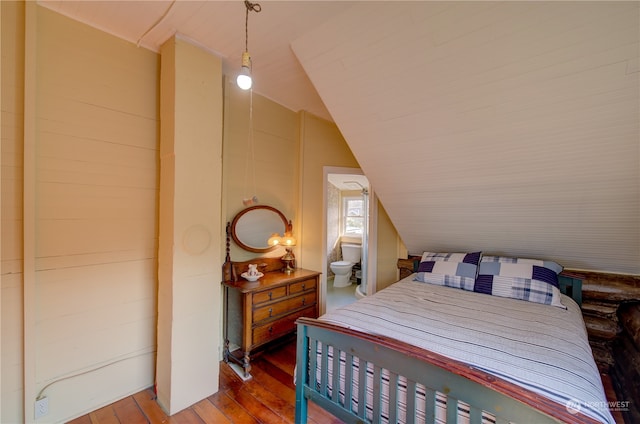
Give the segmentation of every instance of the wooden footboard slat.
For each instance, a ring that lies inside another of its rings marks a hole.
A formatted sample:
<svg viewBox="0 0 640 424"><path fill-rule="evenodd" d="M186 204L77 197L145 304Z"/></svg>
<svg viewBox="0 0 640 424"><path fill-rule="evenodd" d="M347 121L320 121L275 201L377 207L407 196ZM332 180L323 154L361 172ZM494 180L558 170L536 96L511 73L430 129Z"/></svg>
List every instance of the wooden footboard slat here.
<svg viewBox="0 0 640 424"><path fill-rule="evenodd" d="M426 387L425 392L426 399L425 410L425 414L427 422L434 422L436 415L436 406L437 402L436 397L436 392Z"/></svg>
<svg viewBox="0 0 640 424"><path fill-rule="evenodd" d="M317 360L317 356L314 355L309 358L310 362L309 370L314 370L318 368ZM315 373L310 373L309 383L312 387L316 387L318 385L317 374ZM309 345L308 350L313 351L317 350L317 346L318 341L314 339L310 339L308 345Z"/></svg>
<svg viewBox="0 0 640 424"><path fill-rule="evenodd" d="M349 411L353 411L353 402L351 401L353 394L352 389L353 391L353 356L347 352L345 352L345 407Z"/></svg>
<svg viewBox="0 0 640 424"><path fill-rule="evenodd" d="M481 424L482 422L482 412L479 408L472 406L470 406L470 424Z"/></svg>
<svg viewBox="0 0 640 424"><path fill-rule="evenodd" d="M397 396L398 392L398 383L399 385L398 376L396 373L390 373L389 378L389 385L388 383L389 391L388 395L389 399L389 422L397 422L397 415L398 410L397 406L398 402Z"/></svg>
<svg viewBox="0 0 640 424"><path fill-rule="evenodd" d="M447 395L446 408L446 416L447 422L453 423L457 422L458 410L458 400L449 395Z"/></svg>
<svg viewBox="0 0 640 424"><path fill-rule="evenodd" d="M416 383L413 381L407 381L407 393L406 397L407 407L407 411L415 411L416 407ZM406 420L407 424L415 424L415 413L407 413Z"/></svg>
<svg viewBox="0 0 640 424"><path fill-rule="evenodd" d="M332 399L339 403L340 383L340 365L341 367L340 359L341 353L339 350L333 349L332 353L333 357L332 365L333 365L331 384L332 392Z"/></svg>
<svg viewBox="0 0 640 424"><path fill-rule="evenodd" d="M321 347L322 352L321 359L321 370L323 370L320 376L320 392L323 397L328 397L328 391L327 393L328 383L328 377L329 375L327 371L328 369L328 354L329 344L322 342Z"/></svg>
<svg viewBox="0 0 640 424"><path fill-rule="evenodd" d="M482 423L483 410L495 417L496 422L569 422L592 423L596 422L583 414L569 414L564 407L484 372L433 353L394 340L369 335L346 329L318 320L303 318L298 320L298 352L296 378L296 423L307 423L307 401L311 400L334 415L347 423L380 422L383 412L395 423L401 414L398 408L400 395L398 385L406 386L406 394L402 394L407 423L415 423L416 409L424 410L427 423L435 422L437 392L446 395L446 422L457 422L459 401L468 404L470 423ZM343 352L344 364L340 363L340 352ZM320 377L315 376L320 365ZM357 390L351 388L357 383ZM321 357L317 358L319 349Z"/></svg>
<svg viewBox="0 0 640 424"><path fill-rule="evenodd" d="M358 416L366 416L366 412L365 403L360 400L365 399L366 395L367 382L366 369L366 363L363 363L363 361L360 361L359 365L358 380L359 384L358 385Z"/></svg>
<svg viewBox="0 0 640 424"><path fill-rule="evenodd" d="M380 417L381 411L380 407L382 403L381 384L381 371L380 367L374 364L373 382L372 386L373 390L373 417L378 417ZM374 418L374 422L376 422L375 418Z"/></svg>

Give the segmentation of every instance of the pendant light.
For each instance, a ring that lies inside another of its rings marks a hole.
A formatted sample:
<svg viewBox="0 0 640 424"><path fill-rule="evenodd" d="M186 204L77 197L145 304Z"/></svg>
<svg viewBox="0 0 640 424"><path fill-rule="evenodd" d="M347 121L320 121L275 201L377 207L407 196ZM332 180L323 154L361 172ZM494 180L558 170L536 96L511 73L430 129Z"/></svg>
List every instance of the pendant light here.
<svg viewBox="0 0 640 424"><path fill-rule="evenodd" d="M244 90L249 90L252 86L251 65L251 58L248 49L248 21L249 11L260 12L261 8L260 4L251 2L246 0L244 2L246 8L245 23L245 50L242 55L241 71L237 78L237 85Z"/></svg>

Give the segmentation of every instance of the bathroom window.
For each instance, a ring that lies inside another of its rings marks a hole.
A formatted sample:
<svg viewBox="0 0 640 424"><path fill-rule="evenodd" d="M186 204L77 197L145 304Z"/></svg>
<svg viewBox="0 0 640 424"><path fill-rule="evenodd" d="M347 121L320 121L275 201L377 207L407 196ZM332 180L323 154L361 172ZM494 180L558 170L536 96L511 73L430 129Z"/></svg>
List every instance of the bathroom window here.
<svg viewBox="0 0 640 424"><path fill-rule="evenodd" d="M343 197L343 235L362 235L364 230L364 203L362 197Z"/></svg>

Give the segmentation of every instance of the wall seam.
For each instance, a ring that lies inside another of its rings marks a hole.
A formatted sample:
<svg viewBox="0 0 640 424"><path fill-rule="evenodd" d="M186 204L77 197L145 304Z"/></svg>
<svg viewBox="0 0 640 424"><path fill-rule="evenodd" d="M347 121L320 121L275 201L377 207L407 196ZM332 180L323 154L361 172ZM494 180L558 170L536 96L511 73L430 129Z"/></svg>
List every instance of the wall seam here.
<svg viewBox="0 0 640 424"><path fill-rule="evenodd" d="M35 213L36 189L35 185L36 167L36 144L37 96L36 92L37 78L37 6L35 2L25 2L25 42L24 75L24 142L23 165L23 309L23 331L24 342L23 360L24 396L23 410L25 422L33 422L33 416L30 412L36 392L35 341L36 321L35 323L36 293L35 260Z"/></svg>
<svg viewBox="0 0 640 424"><path fill-rule="evenodd" d="M2 244L0 241L0 342L2 339L2 300L2 251ZM0 234L2 233L2 195L0 194ZM0 350L0 387L2 387L2 353ZM0 4L0 38L1 40L2 28L2 8ZM2 81L2 56L0 53L0 81ZM0 136L0 165L2 162L2 150L1 133ZM0 166L0 193L2 192L1 188L2 186L2 178L1 165ZM2 416L2 396L0 396L0 420ZM0 101L0 130L2 127L1 100ZM0 84L0 100L2 97L2 84Z"/></svg>

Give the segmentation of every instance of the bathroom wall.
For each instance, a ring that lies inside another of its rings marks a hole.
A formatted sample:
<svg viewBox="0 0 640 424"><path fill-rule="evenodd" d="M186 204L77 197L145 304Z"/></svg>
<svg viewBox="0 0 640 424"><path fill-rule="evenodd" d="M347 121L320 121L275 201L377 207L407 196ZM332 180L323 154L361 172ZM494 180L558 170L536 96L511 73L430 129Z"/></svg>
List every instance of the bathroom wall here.
<svg viewBox="0 0 640 424"><path fill-rule="evenodd" d="M339 248L340 230L340 190L334 185L328 182L327 186L327 267L326 271L328 276L334 275L330 268L330 263L339 260L340 256Z"/></svg>

